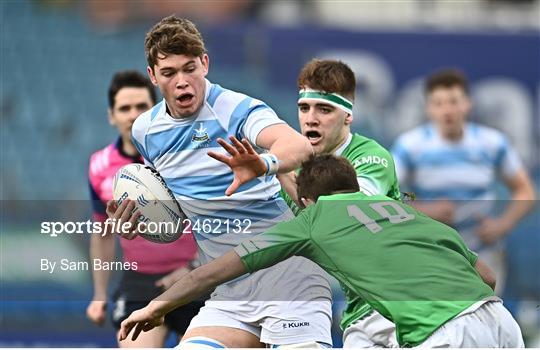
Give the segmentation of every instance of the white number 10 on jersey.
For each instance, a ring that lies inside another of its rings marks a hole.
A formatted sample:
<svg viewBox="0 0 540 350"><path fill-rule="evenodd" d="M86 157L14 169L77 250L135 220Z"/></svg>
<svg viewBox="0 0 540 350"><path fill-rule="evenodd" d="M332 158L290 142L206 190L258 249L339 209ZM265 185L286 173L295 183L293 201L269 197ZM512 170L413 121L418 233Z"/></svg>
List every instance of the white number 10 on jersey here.
<svg viewBox="0 0 540 350"><path fill-rule="evenodd" d="M404 208L395 202L391 201L379 202L368 204L371 208L384 218L388 219L391 223L395 224L411 220L415 218L414 214L407 213ZM370 217L356 205L349 205L347 208L349 216L353 217L365 226L369 230L373 233L377 233L383 229L374 219ZM392 208L396 214L391 214L387 208Z"/></svg>

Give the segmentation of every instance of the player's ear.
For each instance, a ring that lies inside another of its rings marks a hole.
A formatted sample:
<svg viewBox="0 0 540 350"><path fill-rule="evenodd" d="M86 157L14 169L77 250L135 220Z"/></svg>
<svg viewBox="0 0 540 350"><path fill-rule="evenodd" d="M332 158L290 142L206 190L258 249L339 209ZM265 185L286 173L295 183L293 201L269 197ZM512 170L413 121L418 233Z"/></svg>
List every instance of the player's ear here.
<svg viewBox="0 0 540 350"><path fill-rule="evenodd" d="M111 126L115 126L116 125L115 120L112 109L110 108L108 108L108 119L109 123Z"/></svg>
<svg viewBox="0 0 540 350"><path fill-rule="evenodd" d="M424 110L425 114L429 120L436 121L436 116L435 118L436 112L435 113L434 103L432 97L432 93L431 92L427 94L425 100L425 105Z"/></svg>
<svg viewBox="0 0 540 350"><path fill-rule="evenodd" d="M147 73L153 85L156 86L158 85L153 68L152 68L149 66L147 66Z"/></svg>
<svg viewBox="0 0 540 350"><path fill-rule="evenodd" d="M347 112L345 119L345 125L351 125L351 124L353 120L353 115L348 113Z"/></svg>
<svg viewBox="0 0 540 350"><path fill-rule="evenodd" d="M302 203L305 206L303 207L308 207L309 205L316 204L314 203L316 202L311 199L302 198L300 199Z"/></svg>
<svg viewBox="0 0 540 350"><path fill-rule="evenodd" d="M203 67L204 71L204 75L205 77L208 73L209 69L209 57L206 53L200 57Z"/></svg>

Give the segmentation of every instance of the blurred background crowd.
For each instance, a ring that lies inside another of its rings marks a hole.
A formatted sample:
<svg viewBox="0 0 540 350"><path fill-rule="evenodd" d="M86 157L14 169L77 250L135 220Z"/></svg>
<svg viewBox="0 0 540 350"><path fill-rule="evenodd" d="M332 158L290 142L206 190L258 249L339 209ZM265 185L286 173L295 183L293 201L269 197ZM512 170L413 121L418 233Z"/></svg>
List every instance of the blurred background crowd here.
<svg viewBox="0 0 540 350"><path fill-rule="evenodd" d="M107 121L107 89L111 76L118 70L136 69L144 73L146 65L143 44L146 31L161 18L173 13L192 19L203 33L210 56L210 81L264 100L285 120L298 129L296 77L301 67L313 57L339 59L349 64L355 72L358 84L352 131L371 137L389 148L399 134L425 122L423 84L425 75L440 67L457 67L469 76L473 110L470 119L498 129L507 135L526 165L538 191L540 181L540 0L482 0L458 1L428 0L358 1L261 0L197 1L7 0L1 2L1 85L0 90L1 160L1 280L0 346L115 346L112 328L100 329L86 320L84 312L92 291L90 272L47 276L36 267L44 253L77 259L88 255L87 237L36 237L40 221L57 219L86 220L91 212L88 200L88 157L94 151L115 140L116 134ZM507 238L508 276L505 304L510 307L523 328L528 346L540 346L540 217L538 207ZM341 344L337 330L335 347Z"/></svg>

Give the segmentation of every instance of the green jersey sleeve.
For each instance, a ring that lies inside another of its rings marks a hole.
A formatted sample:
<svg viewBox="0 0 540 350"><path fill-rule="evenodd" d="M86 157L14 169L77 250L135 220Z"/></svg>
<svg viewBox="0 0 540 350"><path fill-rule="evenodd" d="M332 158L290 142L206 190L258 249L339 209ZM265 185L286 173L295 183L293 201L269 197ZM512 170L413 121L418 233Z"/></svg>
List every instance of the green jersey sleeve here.
<svg viewBox="0 0 540 350"><path fill-rule="evenodd" d="M308 222L309 210L304 210L299 216L289 221L278 224L263 233L246 240L239 244L234 250L240 257L249 272L253 272L276 264L294 255L304 255L307 251L311 244L309 223Z"/></svg>
<svg viewBox="0 0 540 350"><path fill-rule="evenodd" d="M393 159L389 152L375 141L356 134L352 138L351 142L341 155L348 159L355 169L360 187L362 192L368 195L382 194L399 201L401 197Z"/></svg>
<svg viewBox="0 0 540 350"><path fill-rule="evenodd" d="M466 249L466 257L473 267L475 266L478 259L478 255L474 252L468 249Z"/></svg>
<svg viewBox="0 0 540 350"><path fill-rule="evenodd" d="M298 216L301 211L301 208L297 205L283 188L279 191L280 195L284 200L295 216Z"/></svg>

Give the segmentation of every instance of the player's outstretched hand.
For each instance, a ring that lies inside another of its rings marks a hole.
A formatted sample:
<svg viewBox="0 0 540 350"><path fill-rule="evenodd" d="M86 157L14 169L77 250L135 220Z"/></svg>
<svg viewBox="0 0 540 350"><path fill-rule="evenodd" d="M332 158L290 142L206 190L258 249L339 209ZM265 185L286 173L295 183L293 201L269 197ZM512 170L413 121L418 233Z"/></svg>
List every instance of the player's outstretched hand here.
<svg viewBox="0 0 540 350"><path fill-rule="evenodd" d="M244 139L240 142L235 136L230 136L231 145L224 140L218 137L217 142L228 152L230 156L228 156L210 151L208 155L217 160L228 165L232 169L234 176L233 182L231 184L224 193L228 196L232 195L241 185L250 181L260 176L264 175L267 170L266 162L257 154L247 139Z"/></svg>
<svg viewBox="0 0 540 350"><path fill-rule="evenodd" d="M115 200L111 200L107 202L106 213L113 222L106 226L109 232L115 233L126 239L133 240L138 234L138 227L137 220L141 214L139 210L134 211L135 205L134 201L126 199L119 206Z"/></svg>
<svg viewBox="0 0 540 350"><path fill-rule="evenodd" d="M106 301L100 300L92 300L88 307L87 308L86 313L88 318L94 323L99 326L103 325L106 318L106 305L107 305Z"/></svg>
<svg viewBox="0 0 540 350"><path fill-rule="evenodd" d="M164 316L152 316L152 315L148 307L146 307L135 311L126 319L121 323L121 327L118 336L118 340L121 341L125 340L128 336L130 332L134 329L131 339L132 341L136 340L142 331L146 332L150 330L163 324L164 322Z"/></svg>

